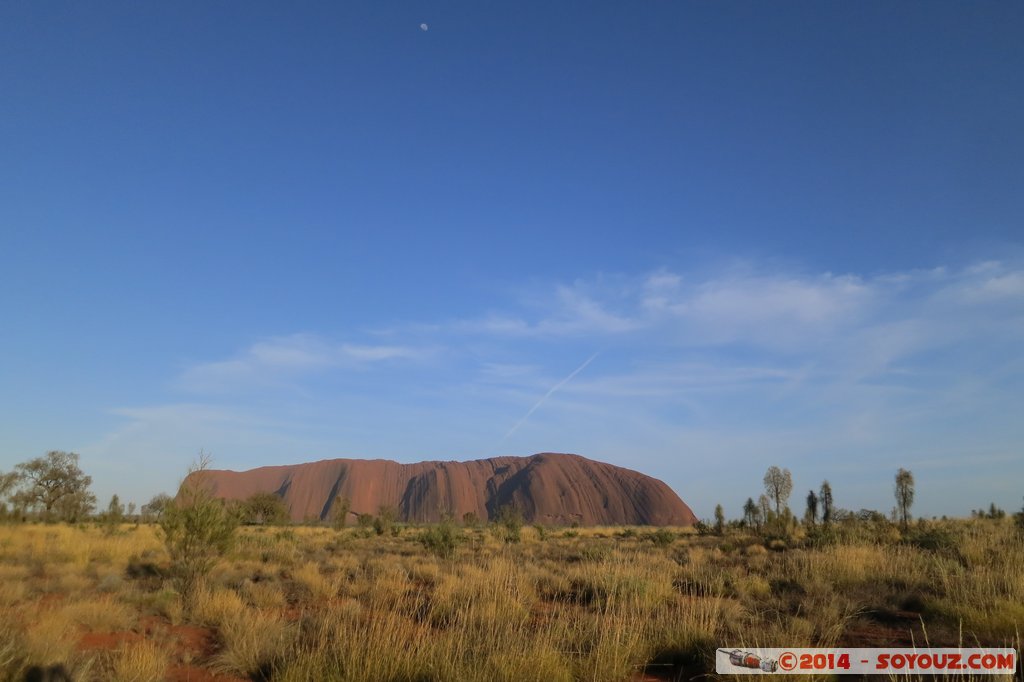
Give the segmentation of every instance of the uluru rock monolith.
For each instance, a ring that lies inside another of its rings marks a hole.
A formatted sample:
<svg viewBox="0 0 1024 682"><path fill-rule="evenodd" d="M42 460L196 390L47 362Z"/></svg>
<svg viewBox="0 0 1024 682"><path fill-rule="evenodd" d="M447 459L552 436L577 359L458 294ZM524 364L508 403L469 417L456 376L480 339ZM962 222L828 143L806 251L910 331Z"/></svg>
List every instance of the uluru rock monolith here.
<svg viewBox="0 0 1024 682"><path fill-rule="evenodd" d="M598 525L692 525L697 519L689 507L663 482L635 471L571 454L541 453L526 457L504 456L464 462L434 461L404 464L388 460L334 459L302 464L263 467L245 471L207 470L205 481L216 497L239 501L259 492L274 492L283 499L293 520L330 519L334 502L347 498L350 503L350 514L376 514L382 506L394 508L402 521L435 522L447 511L459 520L469 511L481 519L493 519L504 505L514 505L528 523Z"/></svg>

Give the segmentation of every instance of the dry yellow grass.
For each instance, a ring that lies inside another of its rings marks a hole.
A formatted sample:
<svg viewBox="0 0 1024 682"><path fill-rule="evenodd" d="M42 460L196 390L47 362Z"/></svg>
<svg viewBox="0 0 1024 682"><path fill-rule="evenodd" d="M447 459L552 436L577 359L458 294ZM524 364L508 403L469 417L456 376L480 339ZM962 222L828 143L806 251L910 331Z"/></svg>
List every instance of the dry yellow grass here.
<svg viewBox="0 0 1024 682"><path fill-rule="evenodd" d="M877 614L911 611L924 621L932 644L1019 645L1024 620L1024 568L1016 558L1024 554L1024 542L1009 523L963 522L917 525L902 538L895 528L842 528L819 545L791 537L784 551L767 551L757 538L736 532L718 539L675 528L659 539L649 529L589 528L523 532L523 542L509 546L484 529L467 532L453 559L441 559L425 552L412 528L393 538L324 528L242 529L237 547L220 562L186 610L163 572L168 560L152 527L125 527L111 536L96 529L59 526L0 526L0 611L6 619L0 630L0 679L14 678L29 665L68 664L80 680L157 680L171 663L189 662L238 675L270 674L276 680L332 679L341 681L434 679L626 682L652 662L689 671L706 671L717 646L849 646L864 628L893 638L919 636L920 623L890 625ZM91 664L91 653L74 651L79 632L140 631L141 615L207 628L219 647L215 654L176 651L173 636L125 646Z"/></svg>
<svg viewBox="0 0 1024 682"><path fill-rule="evenodd" d="M312 601L317 602L330 599L338 595L339 590L338 579L324 575L316 562L308 562L293 572L293 577L296 582L304 591L307 598Z"/></svg>
<svg viewBox="0 0 1024 682"><path fill-rule="evenodd" d="M19 579L0 582L0 607L11 606L15 605L26 599L27 592L27 588L24 582Z"/></svg>
<svg viewBox="0 0 1024 682"><path fill-rule="evenodd" d="M62 616L75 624L93 632L110 632L127 630L135 622L136 614L126 605L118 602L108 596L96 598L83 598L69 603L62 608Z"/></svg>
<svg viewBox="0 0 1024 682"><path fill-rule="evenodd" d="M69 663L72 659L77 641L77 633L75 624L63 611L44 611L26 626L20 639L20 648L23 659L27 664L44 666Z"/></svg>
<svg viewBox="0 0 1024 682"><path fill-rule="evenodd" d="M271 670L294 646L297 632L295 626L286 622L280 615L256 610L246 612L236 619L223 623L220 632L223 642L223 651L217 655L216 665L227 672L247 676Z"/></svg>
<svg viewBox="0 0 1024 682"><path fill-rule="evenodd" d="M155 643L144 641L130 644L124 647L115 654L112 661L108 679L112 682L160 682L165 679L166 673L169 666L169 655Z"/></svg>
<svg viewBox="0 0 1024 682"><path fill-rule="evenodd" d="M195 622L219 628L229 622L239 620L246 611L246 605L243 599L233 590L218 589L214 590L203 590L194 598L191 616Z"/></svg>
<svg viewBox="0 0 1024 682"><path fill-rule="evenodd" d="M241 587L240 592L248 603L254 607L261 609L275 609L283 607L286 603L286 597L280 584L269 580L262 580L258 582L246 581Z"/></svg>

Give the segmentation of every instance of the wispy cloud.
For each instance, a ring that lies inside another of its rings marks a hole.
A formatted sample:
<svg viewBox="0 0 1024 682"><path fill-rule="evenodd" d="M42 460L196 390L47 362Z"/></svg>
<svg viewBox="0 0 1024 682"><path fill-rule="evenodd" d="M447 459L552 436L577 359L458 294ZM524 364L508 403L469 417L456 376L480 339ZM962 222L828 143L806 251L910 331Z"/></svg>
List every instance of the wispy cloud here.
<svg viewBox="0 0 1024 682"><path fill-rule="evenodd" d="M849 493L865 497L847 504L885 507L889 481L880 481L897 457L908 465L981 453L1006 454L1009 470L1024 476L1024 428L1018 425L1024 390L1024 267L992 261L958 268L945 267L874 274L809 273L748 265L697 274L664 268L648 272L536 285L467 319L398 321L384 333L354 333L340 340L316 334L297 334L258 340L226 358L212 358L185 368L174 383L196 402L179 402L118 410L125 423L93 448L94 454L166 453L177 443L187 459L201 446L241 464L304 460L323 456L468 457L491 455L513 436L519 451L570 450L638 468L669 481L695 506L727 500L708 500L701 480L721 480L747 470L755 488L766 464L790 465L815 484L839 470L849 477ZM954 513L941 496L930 500L922 487L922 505ZM988 495L981 482L960 497ZM530 408L508 429L508 422L528 404ZM956 490L934 480L931 490ZM565 366L588 358L564 377Z"/></svg>
<svg viewBox="0 0 1024 682"><path fill-rule="evenodd" d="M377 363L405 360L410 361L422 360L437 351L430 349L399 345L364 345L348 343L335 343L315 334L295 334L258 341L231 358L196 364L185 369L176 382L178 388L197 393L220 393L262 385L276 385L301 375L334 369L361 369Z"/></svg>
<svg viewBox="0 0 1024 682"><path fill-rule="evenodd" d="M521 306L447 326L455 334L482 334L499 338L544 337L551 339L594 338L625 338L631 344L639 337L655 338L664 345L685 348L737 345L772 351L802 353L861 338L868 340L867 352L881 358L880 347L892 348L891 357L963 339L957 325L965 320L991 327L1020 329L1020 316L1024 314L1024 270L998 262L989 262L956 270L942 267L869 276L765 272L752 267L732 268L711 277L697 278L663 269L641 276L553 285L545 296L532 292Z"/></svg>
<svg viewBox="0 0 1024 682"><path fill-rule="evenodd" d="M615 335L633 331L641 326L641 321L613 309L614 301L600 299L588 291L589 283L577 282L573 285L557 284L549 291L534 295L528 306L541 312L533 321L526 319L525 313L490 313L481 317L456 322L451 327L457 331L467 333L481 333L512 337L538 338L578 337L588 335ZM613 293L605 289L606 294Z"/></svg>

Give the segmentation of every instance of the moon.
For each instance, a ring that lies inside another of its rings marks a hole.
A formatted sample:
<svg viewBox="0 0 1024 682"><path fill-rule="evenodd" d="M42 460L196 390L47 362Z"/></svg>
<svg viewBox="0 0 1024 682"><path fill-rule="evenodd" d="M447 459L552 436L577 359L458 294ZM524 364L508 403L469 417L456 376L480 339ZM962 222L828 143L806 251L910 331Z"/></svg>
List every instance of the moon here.
<svg viewBox="0 0 1024 682"><path fill-rule="evenodd" d="M425 23L421 23L419 26L420 29L425 32L429 30L429 26Z"/></svg>

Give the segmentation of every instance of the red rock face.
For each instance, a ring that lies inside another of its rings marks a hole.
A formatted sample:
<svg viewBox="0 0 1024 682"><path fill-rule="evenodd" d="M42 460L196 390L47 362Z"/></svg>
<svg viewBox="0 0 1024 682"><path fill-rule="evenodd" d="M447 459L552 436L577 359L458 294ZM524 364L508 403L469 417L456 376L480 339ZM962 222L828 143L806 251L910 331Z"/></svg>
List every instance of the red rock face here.
<svg viewBox="0 0 1024 682"><path fill-rule="evenodd" d="M238 501L258 492L274 492L283 497L293 520L329 519L334 502L345 497L350 501L350 514L377 513L381 506L393 507L403 521L434 522L448 511L458 520L469 511L481 519L493 519L503 505L514 505L528 523L598 525L692 525L697 520L690 508L663 482L631 470L569 454L542 453L527 457L501 457L465 462L436 461L402 464L387 460L336 459L296 465L264 467L242 472L215 470L206 472L206 481L217 497Z"/></svg>

